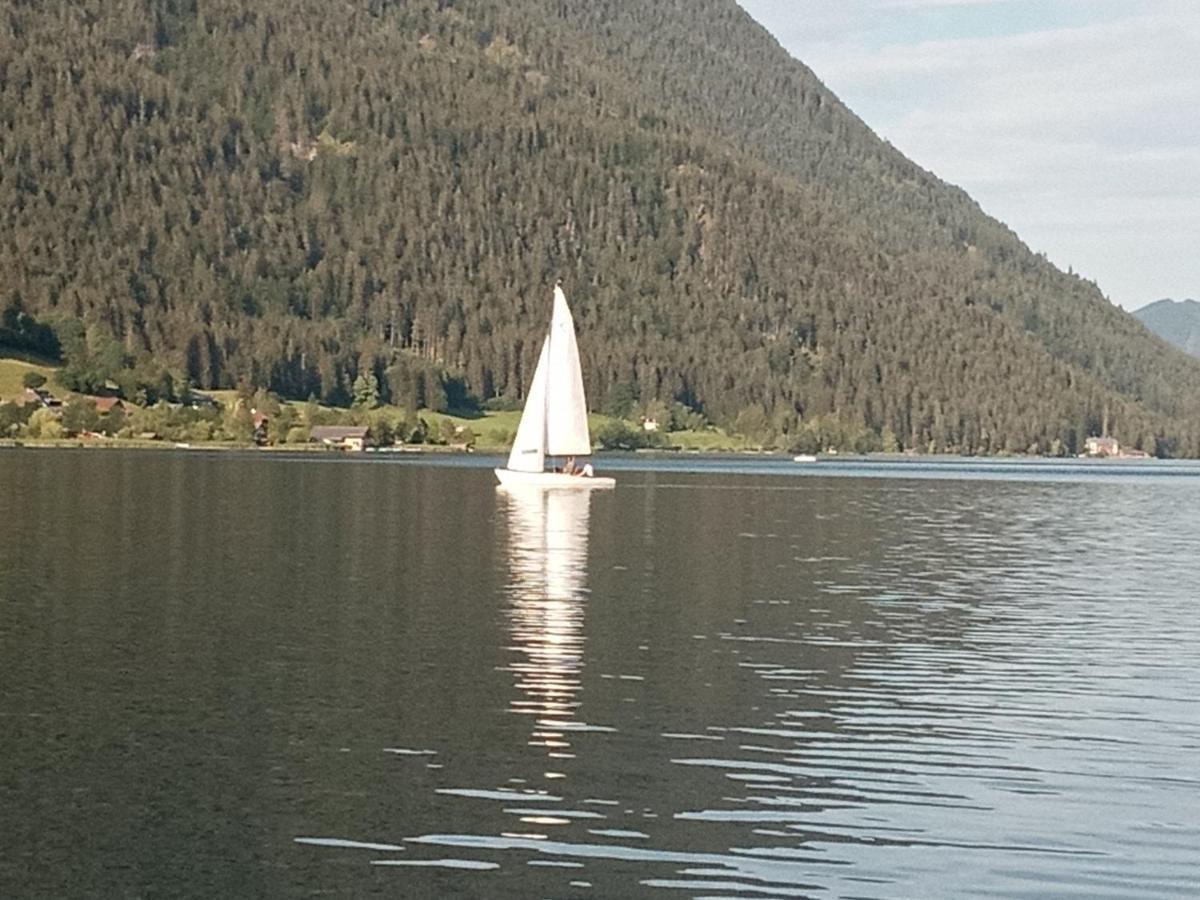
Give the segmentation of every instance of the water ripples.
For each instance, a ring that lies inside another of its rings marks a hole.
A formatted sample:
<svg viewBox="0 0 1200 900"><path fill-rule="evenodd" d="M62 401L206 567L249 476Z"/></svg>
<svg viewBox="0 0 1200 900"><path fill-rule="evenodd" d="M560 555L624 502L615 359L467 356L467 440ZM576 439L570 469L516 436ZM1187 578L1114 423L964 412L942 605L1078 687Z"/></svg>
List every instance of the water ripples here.
<svg viewBox="0 0 1200 900"><path fill-rule="evenodd" d="M412 833L393 845L336 838L296 838L302 843L435 856L371 860L380 865L456 866L481 871L524 866L543 874L537 880L495 884L499 892L631 894L669 891L698 896L1188 896L1200 877L1197 750L1200 746L1200 645L1195 588L1200 582L1200 493L1191 488L1038 484L950 485L902 495L878 485L841 490L834 506L743 489L743 506L730 503L721 545L745 582L743 596L728 595L708 631L684 627L653 667L588 674L590 604L588 492L501 500L506 533L508 664L514 690L511 712L533 717L529 745L577 767L559 772L560 788L440 787L436 795L471 808L446 812L446 821L475 820L478 828ZM660 569L620 557L611 578L631 591L647 580L666 592ZM701 621L687 603L716 602L700 596L664 599L660 614ZM712 694L707 721L685 711L693 693ZM627 714L608 694L619 686L646 692L626 700ZM689 686L661 694L664 667ZM610 791L586 793L591 766ZM642 540L660 540L647 522Z"/></svg>

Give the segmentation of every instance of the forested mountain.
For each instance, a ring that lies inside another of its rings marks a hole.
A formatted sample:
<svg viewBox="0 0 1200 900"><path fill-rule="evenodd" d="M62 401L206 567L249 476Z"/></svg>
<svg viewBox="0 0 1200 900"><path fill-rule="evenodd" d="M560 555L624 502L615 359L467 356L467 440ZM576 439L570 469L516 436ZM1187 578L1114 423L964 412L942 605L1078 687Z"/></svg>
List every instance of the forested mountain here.
<svg viewBox="0 0 1200 900"><path fill-rule="evenodd" d="M1085 281L1059 271L971 201L882 142L731 0L11 0L0 13L0 306L60 325L64 348L78 360L163 369L202 387L266 386L286 396L347 402L357 375L371 373L397 404L445 403L446 369L479 398L516 401L529 381L555 278L562 277L575 311L589 394L598 407L671 400L787 444L803 432L849 430L919 450L1074 452L1105 414L1122 442L1170 454L1200 455L1200 362L1171 351Z"/></svg>
<svg viewBox="0 0 1200 900"><path fill-rule="evenodd" d="M1168 342L1194 356L1200 357L1200 302L1190 299L1177 302L1169 299L1165 299L1149 304L1133 313L1145 326Z"/></svg>

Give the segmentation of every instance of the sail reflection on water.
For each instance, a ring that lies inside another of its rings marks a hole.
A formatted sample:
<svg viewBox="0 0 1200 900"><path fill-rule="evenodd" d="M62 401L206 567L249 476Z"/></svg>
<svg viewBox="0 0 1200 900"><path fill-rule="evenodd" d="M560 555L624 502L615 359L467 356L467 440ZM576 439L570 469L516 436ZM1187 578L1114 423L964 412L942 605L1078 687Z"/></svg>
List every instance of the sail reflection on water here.
<svg viewBox="0 0 1200 900"><path fill-rule="evenodd" d="M510 667L522 696L511 705L513 711L538 717L530 744L546 747L551 758L570 758L568 733L588 727L577 718L584 643L583 621L586 586L590 491L519 488L497 488L498 499L508 526L507 553L510 578L507 585L508 611L514 661Z"/></svg>

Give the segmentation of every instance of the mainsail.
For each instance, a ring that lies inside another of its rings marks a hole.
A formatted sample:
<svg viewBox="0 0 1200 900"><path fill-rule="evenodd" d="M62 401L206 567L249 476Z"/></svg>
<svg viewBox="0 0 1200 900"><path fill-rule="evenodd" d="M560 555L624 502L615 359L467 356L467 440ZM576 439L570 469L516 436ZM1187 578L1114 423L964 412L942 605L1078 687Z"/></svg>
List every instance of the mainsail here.
<svg viewBox="0 0 1200 900"><path fill-rule="evenodd" d="M545 456L583 456L591 453L581 366L572 317L561 288L556 285L550 330L543 345L508 462L507 469L526 472L543 471Z"/></svg>
<svg viewBox="0 0 1200 900"><path fill-rule="evenodd" d="M573 320L561 287L556 285L549 339L549 378L547 386L546 453L553 456L573 456L590 455L591 448L582 373Z"/></svg>

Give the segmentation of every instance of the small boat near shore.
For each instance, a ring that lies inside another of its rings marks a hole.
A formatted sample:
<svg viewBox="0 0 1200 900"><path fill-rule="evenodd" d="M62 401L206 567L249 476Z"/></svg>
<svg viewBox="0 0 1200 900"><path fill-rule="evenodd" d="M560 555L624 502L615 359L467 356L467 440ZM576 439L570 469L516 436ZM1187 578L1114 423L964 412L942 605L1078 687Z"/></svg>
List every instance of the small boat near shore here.
<svg viewBox="0 0 1200 900"><path fill-rule="evenodd" d="M818 458L816 455L806 454L802 454L793 456L793 462L800 463L814 463L818 462Z"/></svg>

